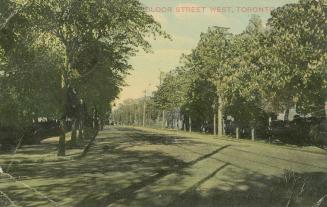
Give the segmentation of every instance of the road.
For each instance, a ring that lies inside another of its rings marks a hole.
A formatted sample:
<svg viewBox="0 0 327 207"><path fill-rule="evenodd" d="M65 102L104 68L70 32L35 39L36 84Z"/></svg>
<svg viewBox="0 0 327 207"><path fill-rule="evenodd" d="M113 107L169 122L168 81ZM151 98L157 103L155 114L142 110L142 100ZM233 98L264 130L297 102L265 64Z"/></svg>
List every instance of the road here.
<svg viewBox="0 0 327 207"><path fill-rule="evenodd" d="M310 151L299 148L281 146L224 138L181 132L135 128L112 127L99 133L95 143L86 157L81 160L75 160L51 163L43 163L37 166L29 165L15 167L15 176L29 176L24 182L48 196L62 206L83 206L87 207L116 206L122 207L139 206L153 207L157 206L188 207L196 206L200 207L207 206L287 206L288 201L290 206L311 206L327 193L327 153L323 151ZM31 192L22 189L16 184L4 190L22 206L52 206L44 198L32 196Z"/></svg>

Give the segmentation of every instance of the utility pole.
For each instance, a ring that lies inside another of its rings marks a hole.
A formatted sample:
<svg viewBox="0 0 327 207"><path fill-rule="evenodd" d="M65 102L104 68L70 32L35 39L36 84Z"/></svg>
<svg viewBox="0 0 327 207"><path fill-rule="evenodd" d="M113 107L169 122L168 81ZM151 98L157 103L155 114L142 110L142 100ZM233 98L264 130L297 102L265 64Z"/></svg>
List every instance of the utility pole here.
<svg viewBox="0 0 327 207"><path fill-rule="evenodd" d="M159 76L159 86L163 85L162 84L162 80L164 75L164 71L163 73L159 68L160 75ZM162 110L162 128L165 128L165 110Z"/></svg>
<svg viewBox="0 0 327 207"><path fill-rule="evenodd" d="M146 108L146 88L144 92L145 93L144 97L143 110L143 119L142 126L145 127L145 122Z"/></svg>

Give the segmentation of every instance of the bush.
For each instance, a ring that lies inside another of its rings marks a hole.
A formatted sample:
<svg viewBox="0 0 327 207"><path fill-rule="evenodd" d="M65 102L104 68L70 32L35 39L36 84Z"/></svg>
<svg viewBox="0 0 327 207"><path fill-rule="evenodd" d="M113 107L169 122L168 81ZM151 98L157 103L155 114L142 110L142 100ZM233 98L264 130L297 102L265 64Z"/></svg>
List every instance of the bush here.
<svg viewBox="0 0 327 207"><path fill-rule="evenodd" d="M297 117L292 121L275 121L272 123L271 132L273 139L280 139L284 143L300 145L314 145L322 147L327 144L326 141L327 141L326 132L327 127L326 120L323 118L312 117L308 118L303 118Z"/></svg>
<svg viewBox="0 0 327 207"><path fill-rule="evenodd" d="M311 125L309 134L310 142L313 143L311 144L324 148L322 147L327 146L327 120L325 119L323 120L322 120L318 123Z"/></svg>
<svg viewBox="0 0 327 207"><path fill-rule="evenodd" d="M21 132L17 129L13 127L0 127L0 150L3 151L10 151L13 149L14 149L18 142L19 137L21 134Z"/></svg>

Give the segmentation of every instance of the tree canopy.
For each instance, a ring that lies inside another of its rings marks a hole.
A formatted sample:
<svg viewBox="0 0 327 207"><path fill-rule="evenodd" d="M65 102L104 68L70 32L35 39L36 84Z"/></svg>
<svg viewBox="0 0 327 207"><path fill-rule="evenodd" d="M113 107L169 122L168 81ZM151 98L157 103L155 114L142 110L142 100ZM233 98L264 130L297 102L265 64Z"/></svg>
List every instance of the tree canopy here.
<svg viewBox="0 0 327 207"><path fill-rule="evenodd" d="M129 62L129 57L136 55L141 48L148 53L152 48L148 41L149 37L170 37L161 28L160 24L155 21L153 17L145 12L141 3L137 0L101 0L97 1L91 0L80 1L76 0L52 0L48 1L34 0L26 2L22 1L16 1L2 0L1 5L0 19L1 27L0 33L1 87L1 96L5 96L7 101L0 103L1 119L0 125L3 126L9 119L18 126L23 118L28 126L37 117L44 117L61 120L75 117L81 100L86 104L88 113L97 110L97 116L105 116L111 109L111 102L116 98L124 84L124 78L132 68Z"/></svg>
<svg viewBox="0 0 327 207"><path fill-rule="evenodd" d="M272 11L271 16L265 25L257 15L251 17L247 26L241 34L231 34L228 28L213 26L200 35L200 39L196 47L188 54L184 54L181 58L181 66L167 74L165 79L154 94L154 99L161 110L179 109L183 115L193 117L205 117L198 120L198 127L209 121L211 125L218 116L218 128L229 115L237 123L254 127L261 122L268 126L268 117L276 115L292 108L296 108L296 112L303 116L322 116L324 111L324 105L327 98L326 42L327 40L326 19L327 5L325 0L302 0L297 3L287 4ZM217 112L217 117L212 116Z"/></svg>

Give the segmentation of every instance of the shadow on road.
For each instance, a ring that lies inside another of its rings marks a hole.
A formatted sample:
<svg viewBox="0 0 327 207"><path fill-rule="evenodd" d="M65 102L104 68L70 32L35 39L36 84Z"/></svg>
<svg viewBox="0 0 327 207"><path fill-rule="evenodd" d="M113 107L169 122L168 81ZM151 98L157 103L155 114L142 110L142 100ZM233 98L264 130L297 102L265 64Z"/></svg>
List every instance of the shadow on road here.
<svg viewBox="0 0 327 207"><path fill-rule="evenodd" d="M149 206L153 207L160 206L184 207L223 206L247 206L251 207L272 206L285 206L290 199L290 206L311 206L326 193L327 185L327 172L319 172L295 174L286 181L282 178L266 176L252 172L237 169L229 163L223 163L210 172L205 170L206 174L200 179L193 182L182 191L178 187L183 186L186 177L192 178L192 174L188 173L188 169L193 168L198 164L207 160L214 155L219 157L219 152L232 146L228 145L221 146L214 150L202 155L197 155L195 159L188 161L157 151L128 150L128 146L147 145L176 145L176 138L167 136L150 134L141 131L128 129L119 129L101 133L94 146L85 159L77 161L61 162L54 164L46 163L24 166L16 165L12 171L15 177L24 176L24 181L57 202L62 206L91 207L114 206L117 202L125 206ZM0 191L4 191L20 205L29 207L44 206L51 206L51 204L33 192L20 186L18 182L9 186L10 180L0 179ZM180 139L177 145L196 145L196 142ZM171 180L163 185L159 181L174 174L178 179ZM306 183L303 192L301 192L303 183Z"/></svg>

